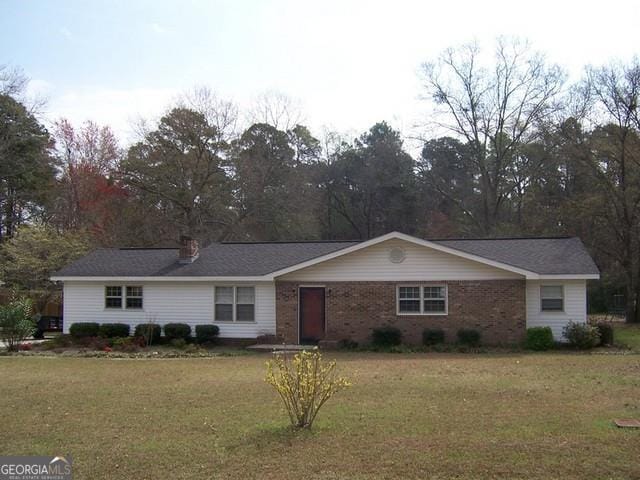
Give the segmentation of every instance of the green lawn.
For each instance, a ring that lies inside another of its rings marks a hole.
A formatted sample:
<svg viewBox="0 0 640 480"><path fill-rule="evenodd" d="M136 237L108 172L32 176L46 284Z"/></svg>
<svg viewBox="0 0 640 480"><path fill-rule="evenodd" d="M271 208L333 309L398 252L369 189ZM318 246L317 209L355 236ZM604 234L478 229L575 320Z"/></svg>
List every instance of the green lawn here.
<svg viewBox="0 0 640 480"><path fill-rule="evenodd" d="M72 454L77 479L236 478L470 478L640 478L640 430L620 430L610 424L613 417L640 417L640 355L586 355L568 353L509 355L401 354L337 353L340 371L352 379L354 386L331 401L321 413L312 433L291 433L275 393L263 381L267 354L204 359L126 360L82 358L34 358L0 357L1 413L0 453L6 454Z"/></svg>
<svg viewBox="0 0 640 480"><path fill-rule="evenodd" d="M634 350L640 351L640 325L616 324L614 330L614 343L625 346Z"/></svg>

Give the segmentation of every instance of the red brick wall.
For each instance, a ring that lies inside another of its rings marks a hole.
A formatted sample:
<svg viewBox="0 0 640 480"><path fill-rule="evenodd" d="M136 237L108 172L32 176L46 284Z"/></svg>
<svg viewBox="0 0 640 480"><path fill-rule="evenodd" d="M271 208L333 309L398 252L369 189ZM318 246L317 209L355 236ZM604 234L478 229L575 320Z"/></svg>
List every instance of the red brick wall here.
<svg viewBox="0 0 640 480"><path fill-rule="evenodd" d="M424 328L443 328L448 342L456 341L456 332L461 328L472 328L480 330L484 344L512 344L523 340L526 331L525 280L487 280L473 281L420 282L425 285L446 283L448 287L448 315L396 315L396 285L404 282L327 282L322 284L326 286L326 340L339 340L347 338L363 343L369 343L372 329L384 325L392 325L402 330L404 342L408 344L421 344ZM276 282L276 317L277 333L289 343L298 343L298 282Z"/></svg>

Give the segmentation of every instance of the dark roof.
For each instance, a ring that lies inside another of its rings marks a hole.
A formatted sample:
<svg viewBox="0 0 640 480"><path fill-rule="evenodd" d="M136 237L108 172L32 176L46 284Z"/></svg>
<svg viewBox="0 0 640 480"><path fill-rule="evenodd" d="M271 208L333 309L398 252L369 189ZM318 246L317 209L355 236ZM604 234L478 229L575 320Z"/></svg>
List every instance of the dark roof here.
<svg viewBox="0 0 640 480"><path fill-rule="evenodd" d="M353 245L359 242L295 242L290 243L278 242L270 243L215 243L201 249L199 258L192 263L186 265L178 263L178 249L98 249L57 272L54 276L261 276Z"/></svg>
<svg viewBox="0 0 640 480"><path fill-rule="evenodd" d="M463 239L449 240L439 240L435 242L439 244L488 259L540 274L548 275L559 274L600 274L597 267L580 239L576 237L555 237L551 238L520 238L467 240Z"/></svg>
<svg viewBox="0 0 640 480"><path fill-rule="evenodd" d="M261 276L358 244L354 241L331 242L297 242L215 243L201 250L199 258L193 263L184 265L178 262L178 249L146 249L130 248L99 249L58 271L54 276L129 276L133 277L154 276ZM433 240L434 243L540 274L599 274L598 270L579 238L529 238L511 239L471 239Z"/></svg>

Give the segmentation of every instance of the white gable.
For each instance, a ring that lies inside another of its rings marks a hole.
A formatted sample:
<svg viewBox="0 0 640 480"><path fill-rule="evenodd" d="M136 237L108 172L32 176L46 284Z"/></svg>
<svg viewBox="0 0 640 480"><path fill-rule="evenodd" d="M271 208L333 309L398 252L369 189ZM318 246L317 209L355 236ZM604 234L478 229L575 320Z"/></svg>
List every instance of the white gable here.
<svg viewBox="0 0 640 480"><path fill-rule="evenodd" d="M522 275L447 253L425 246L399 239L390 239L317 264L282 275L277 280L287 280L317 282L322 281L414 281L447 280L480 280L525 278ZM397 264L398 248L404 253L404 260Z"/></svg>

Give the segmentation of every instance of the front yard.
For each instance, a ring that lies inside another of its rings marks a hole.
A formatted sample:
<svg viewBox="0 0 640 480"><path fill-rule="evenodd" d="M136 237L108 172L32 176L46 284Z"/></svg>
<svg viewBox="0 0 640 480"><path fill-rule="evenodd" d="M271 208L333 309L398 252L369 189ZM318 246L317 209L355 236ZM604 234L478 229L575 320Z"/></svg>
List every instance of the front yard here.
<svg viewBox="0 0 640 480"><path fill-rule="evenodd" d="M636 325L622 324L617 324L614 329L614 343L624 346L640 353L640 326Z"/></svg>
<svg viewBox="0 0 640 480"><path fill-rule="evenodd" d="M263 381L268 354L196 359L135 359L0 357L2 429L0 451L4 454L72 454L77 478L177 478L497 478L639 478L640 430L621 430L611 425L612 418L640 417L640 355L624 355L557 353L496 355L336 353L341 372L353 379L353 388L338 394L321 412L312 432L291 433L275 392Z"/></svg>

